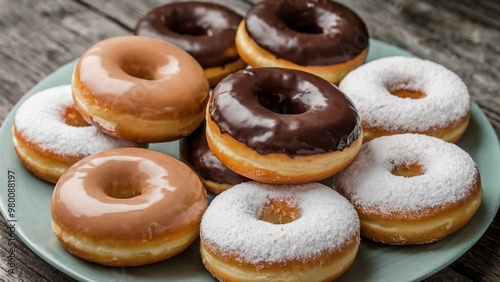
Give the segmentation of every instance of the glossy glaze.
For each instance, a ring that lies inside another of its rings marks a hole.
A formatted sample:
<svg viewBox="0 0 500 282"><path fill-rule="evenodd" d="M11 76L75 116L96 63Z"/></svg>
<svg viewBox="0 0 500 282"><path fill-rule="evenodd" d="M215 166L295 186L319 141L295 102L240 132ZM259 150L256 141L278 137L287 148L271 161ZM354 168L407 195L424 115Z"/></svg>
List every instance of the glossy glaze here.
<svg viewBox="0 0 500 282"><path fill-rule="evenodd" d="M247 14L245 21L246 31L259 46L275 55L277 58L281 58L303 66L322 66L342 63L353 59L368 47L369 34L366 25L355 13L343 5L326 0L267 0L254 5Z"/></svg>
<svg viewBox="0 0 500 282"><path fill-rule="evenodd" d="M99 108L109 108L122 113L134 114L144 118L154 119L161 117L180 117L195 114L205 107L208 96L208 83L201 67L189 54L172 44L156 39L139 36L121 36L104 40L90 47L80 58L75 68L73 82L79 81L84 86L81 94L87 100L94 101ZM73 87L81 87L75 83Z"/></svg>
<svg viewBox="0 0 500 282"><path fill-rule="evenodd" d="M206 193L197 175L181 162L163 153L145 149L122 148L103 152L91 156L81 161L67 171L61 178L55 188L51 203L52 218L62 227L95 239L113 238L118 239L129 238L138 242L142 240L153 240L170 232L199 224L199 220L207 205Z"/></svg>
<svg viewBox="0 0 500 282"><path fill-rule="evenodd" d="M237 26L243 18L226 7L217 4L191 1L192 2L183 2L166 4L151 11L139 21L134 31L135 34L157 38L173 43L186 51L190 54L205 68L225 65L239 59L234 42Z"/></svg>
<svg viewBox="0 0 500 282"><path fill-rule="evenodd" d="M198 129L188 136L180 140L180 149L182 157L187 161L200 176L204 179L213 181L217 183L234 185L250 180L232 171L224 165L213 155L208 146L205 133L205 122Z"/></svg>
<svg viewBox="0 0 500 282"><path fill-rule="evenodd" d="M237 72L225 78L213 91L209 105L209 113L211 118L219 127L222 133L226 133L261 154L277 153L291 156L320 154L344 149L357 139L360 133L360 119L354 106L349 99L332 84L314 75L296 70L276 68L254 68Z"/></svg>

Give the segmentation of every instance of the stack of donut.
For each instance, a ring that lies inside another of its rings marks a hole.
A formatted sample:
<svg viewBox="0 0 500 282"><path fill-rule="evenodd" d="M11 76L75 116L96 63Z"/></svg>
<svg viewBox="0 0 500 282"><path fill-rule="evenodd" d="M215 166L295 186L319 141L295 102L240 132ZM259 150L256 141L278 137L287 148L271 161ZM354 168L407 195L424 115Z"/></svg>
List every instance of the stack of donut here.
<svg viewBox="0 0 500 282"><path fill-rule="evenodd" d="M78 162L65 172L56 185L51 203L53 229L60 242L72 253L86 260L106 265L121 266L131 266L151 263L166 259L184 250L197 238L201 217L207 205L206 193L197 175L181 162L165 154L154 151L125 148L105 151L92 155ZM85 120L107 134L117 138L149 143L176 140L191 133L201 124L208 97L209 85L202 68L188 53L173 44L153 38L136 36L123 36L105 40L92 46L80 57L73 72L72 91L76 107ZM69 194L79 194L76 202Z"/></svg>
<svg viewBox="0 0 500 282"><path fill-rule="evenodd" d="M53 229L60 242L72 253L88 261L115 266L141 265L166 259L182 251L200 235L200 252L204 265L213 276L222 281L329 281L340 277L355 260L361 236L382 243L400 245L427 243L442 239L465 225L479 208L482 195L480 176L476 164L467 153L454 144L464 133L470 117L470 98L465 85L453 72L435 63L413 58L393 57L365 63L369 45L367 27L356 14L342 5L326 0L265 0L253 6L244 18L219 5L197 2L183 2L168 4L153 10L137 23L134 36L115 37L95 44L82 55L74 69L72 85L48 90L65 94L63 106L25 117L38 104L49 104L38 100L25 102L27 109L20 108L13 128L15 149L27 167L40 175L33 167L46 156L67 154L75 146L76 156L49 181L57 182L51 204ZM79 139L92 144L92 150L84 150L76 143L57 145L41 130L25 125L50 113L69 128L57 133L63 135L84 124L93 131L67 140ZM144 147L146 143L179 140L181 162L165 154L142 148L108 148L113 147ZM53 145L33 156L23 157L28 152L45 147L32 140ZM108 140L105 147L94 145L90 135ZM330 177L334 179L333 189L317 182ZM204 187L215 196L209 207ZM79 117L70 122L63 114ZM65 149L60 153L52 149L61 146Z"/></svg>
<svg viewBox="0 0 500 282"><path fill-rule="evenodd" d="M342 274L354 260L357 247L353 249L338 247L352 245L352 240L330 243L349 255L331 254L332 264L317 261L317 256L305 261L309 241L297 239L288 243L304 248L304 252L296 251L292 257L280 249L280 244L264 255L259 247L269 233L280 236L278 224L284 224L294 230L290 236L301 233L301 227L292 227L309 214L305 207L300 206L302 192L301 184L309 184L334 174L334 189L353 203L360 222L360 235L371 240L392 245L424 244L440 240L464 226L472 217L479 207L482 197L481 181L476 164L464 150L453 144L411 128L376 139L361 146L364 126L353 103L332 84L312 74L290 69L261 67L240 71L225 78L213 91L207 110L206 136L210 150L222 163L235 172L257 181L240 184L217 196L206 212L201 224L201 254L206 267L214 276L223 281L242 280L246 278L294 281L316 281L329 280ZM402 84L398 90L425 93L424 101L433 110L440 108L448 109L455 103L455 109L447 112L448 119L438 125L429 121L432 129L455 131L457 121L467 123L470 111L467 91L463 84L453 73L439 65L422 60L395 57L386 59L400 68L404 65L417 69L423 69L455 90L438 92L417 75L402 71L398 72L403 78L396 77L382 85ZM351 82L366 95L376 95L369 92L371 85L360 80ZM262 201L253 189L271 190ZM236 204L242 201L239 195L246 193L255 201L247 200L243 206ZM409 118L421 119L424 114L417 109ZM402 104L419 102L398 96ZM349 219L349 212L339 207L337 211ZM240 235L255 232L260 239ZM466 126L460 125L460 132L450 135L461 136ZM310 226L311 236L320 231ZM273 210L271 220L266 218L269 209ZM435 101L454 99L441 104ZM315 250L320 253L330 253L326 250ZM348 85L341 81L341 89ZM320 196L313 200L320 204ZM371 109L369 104L363 104L366 109ZM346 226L339 224L340 229L345 230ZM217 221L218 215L225 220ZM301 239L307 235L296 235ZM219 233L212 229L217 226Z"/></svg>
<svg viewBox="0 0 500 282"><path fill-rule="evenodd" d="M192 133L203 121L209 93L208 81L199 63L182 49L162 40L137 36L122 36L107 39L92 46L79 58L73 72L72 84L48 89L32 96L19 108L13 127L13 142L19 156L28 169L42 178L56 184L51 203L53 231L64 247L80 258L105 265L130 266L152 263L168 258L184 250L198 237L201 217L207 206L207 195L199 178L186 164L168 155L143 148L149 143L177 140Z"/></svg>
<svg viewBox="0 0 500 282"><path fill-rule="evenodd" d="M257 54L244 54L246 42L241 40L244 24L232 22L233 45L224 48L234 48L234 36L236 32L236 47L241 58L253 68L232 73L216 83L206 113L206 122L192 134L180 140L180 157L196 171L210 192L219 194L210 209L215 221L219 218L228 218L241 211L248 210L245 204L226 209L227 216L216 209L217 203L223 205L229 191L241 193L262 193L261 197L252 204L257 214L247 215L247 219L260 224L271 238L279 235L275 233L288 215L275 210L292 210L287 227L296 238L281 246L284 251L290 243L300 249L315 242L322 243L308 251L290 251L286 254L275 253L268 257L263 255L258 259L238 255L252 247L226 245L224 250L218 239L225 238L229 241L240 241L231 236L250 232L223 229L233 226L229 221L214 229L222 233L212 233L201 227L201 254L207 269L216 277L223 280L273 279L284 280L331 280L339 276L352 264L359 245L359 220L353 207L335 191L315 182L328 177L346 167L358 153L362 140L360 120L354 105L331 83L311 73L327 74L335 83L351 69L363 62L366 56L368 44L366 27L356 15L344 7L327 1L316 1L319 6L309 10L309 17L293 19L298 22L305 20L311 28L322 28L321 34L316 34L290 23L290 33L311 35L303 41L321 38L326 42L330 41L323 51L318 53L318 48L308 48L298 55L311 54L309 61L292 69L285 69L286 65L266 64L254 64L251 60ZM176 44L191 54L203 65L203 56L214 50L192 50L210 40L208 33L217 32L216 23L210 21L212 13L220 14L223 9L203 3L181 2L165 5L153 10L140 20L135 30L135 34L156 37ZM295 232L295 226L301 226L304 233L323 224L315 210L330 210L324 220L339 222L316 236L309 236L310 242L300 240L306 235ZM365 40L355 53L344 54L341 49L357 40L350 30L351 23L358 24ZM325 23L311 14L326 7L329 17L340 17L341 21L337 27ZM283 17L288 17L296 11L306 8L304 0L288 3L279 0L279 6L291 7ZM325 199L324 209L311 208L319 198ZM263 11L274 2L268 1L253 7ZM243 239L249 244L257 245L260 234L256 234L255 239L248 238ZM210 228L216 226L206 215L203 226ZM240 218L236 217L235 222L244 229L250 228ZM335 48L335 54L331 54L332 41L346 44ZM259 35L268 35L270 31L262 30ZM264 255L268 250L264 245L262 249ZM272 183L263 188L263 182ZM228 22L226 14L222 20ZM191 19L184 22L177 19ZM218 41L215 47L221 48Z"/></svg>
<svg viewBox="0 0 500 282"><path fill-rule="evenodd" d="M421 244L437 241L451 234L466 224L479 208L482 198L481 180L477 166L469 154L452 143L459 140L467 128L470 116L470 97L466 86L456 74L437 63L416 58L398 57L389 57L370 62L349 73L341 82L339 86L353 101L361 113L364 143L360 153L352 165L334 177L334 188L354 204L360 217L362 236L377 242L395 245Z"/></svg>
<svg viewBox="0 0 500 282"><path fill-rule="evenodd" d="M105 40L96 44L87 50L78 61L73 73L72 85L51 88L36 94L23 103L16 115L13 127L13 142L18 156L30 171L45 180L55 183L66 169L77 161L96 152L118 147L144 147L146 143L176 140L191 133L202 123L208 98L208 83L199 64L183 50L167 42L145 37L123 36Z"/></svg>

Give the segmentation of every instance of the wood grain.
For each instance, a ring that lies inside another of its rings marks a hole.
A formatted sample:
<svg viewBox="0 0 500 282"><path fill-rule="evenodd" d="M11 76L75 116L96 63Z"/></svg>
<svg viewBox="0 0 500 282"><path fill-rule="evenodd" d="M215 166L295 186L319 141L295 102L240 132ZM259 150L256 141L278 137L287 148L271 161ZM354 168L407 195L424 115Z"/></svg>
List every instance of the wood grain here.
<svg viewBox="0 0 500 282"><path fill-rule="evenodd" d="M487 116L498 134L500 133L500 59L500 20L500 1L479 1L465 0L460 2L439 0L435 1L425 0L416 2L401 0L358 0L354 1L340 0L346 5L354 9L367 23L372 37L403 48L421 57L438 62L457 72L467 84L473 98ZM131 33L138 19L151 9L169 1L155 0L140 1L56 0L31 1L27 0L0 0L0 121L2 122L18 100L39 81L59 67L76 58L92 44L108 37ZM450 266L424 281L500 281L500 219L498 213L494 222L475 246ZM0 217L0 281L73 281L69 277L50 266L23 244L17 244L16 254L18 260L16 276L9 276L6 258L8 251L6 240L9 233L5 220ZM253 1L217 0L243 15Z"/></svg>

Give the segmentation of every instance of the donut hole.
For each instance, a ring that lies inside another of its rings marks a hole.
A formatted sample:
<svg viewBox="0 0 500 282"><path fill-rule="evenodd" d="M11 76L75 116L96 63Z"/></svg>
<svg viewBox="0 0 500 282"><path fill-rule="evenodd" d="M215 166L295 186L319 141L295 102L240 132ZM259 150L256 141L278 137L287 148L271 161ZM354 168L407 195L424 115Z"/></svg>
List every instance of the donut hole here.
<svg viewBox="0 0 500 282"><path fill-rule="evenodd" d="M173 23L167 26L170 30L180 35L200 36L204 36L209 34L208 30L204 27L200 25L198 25L198 23L194 21L187 21L185 22L181 22Z"/></svg>
<svg viewBox="0 0 500 282"><path fill-rule="evenodd" d="M90 124L86 122L82 115L80 113L76 108L74 105L72 105L65 108L63 114L63 122L68 125L76 127L83 127L90 126Z"/></svg>
<svg viewBox="0 0 500 282"><path fill-rule="evenodd" d="M265 88L256 92L256 95L260 104L265 108L275 113L280 114L285 114L290 115L301 114L307 111L307 107L304 103L297 99L294 100L289 98L290 95L287 95L286 90L281 92L279 88L274 90Z"/></svg>
<svg viewBox="0 0 500 282"><path fill-rule="evenodd" d="M156 65L154 63L152 64L149 62L141 62L131 59L133 60L127 60L123 63L121 67L124 72L130 76L140 79L147 80L155 80L156 78L155 74L156 72L152 65Z"/></svg>
<svg viewBox="0 0 500 282"><path fill-rule="evenodd" d="M274 224L284 224L292 222L296 220L301 217L301 212L297 205L290 200L280 199L269 199L263 207L259 216L259 220L265 221Z"/></svg>
<svg viewBox="0 0 500 282"><path fill-rule="evenodd" d="M142 194L143 190L142 186L140 184L137 179L127 178L120 179L112 179L105 185L104 190L105 194L112 198L121 199L133 198Z"/></svg>
<svg viewBox="0 0 500 282"><path fill-rule="evenodd" d="M423 98L427 96L426 93L413 87L411 87L411 83L409 82L405 82L396 84L392 85L389 85L387 88L390 93L395 96L402 98L419 99Z"/></svg>
<svg viewBox="0 0 500 282"><path fill-rule="evenodd" d="M323 33L323 29L314 22L303 22L299 20L295 19L288 19L284 21L284 22L287 27L295 31L300 33L313 34L321 34Z"/></svg>
<svg viewBox="0 0 500 282"><path fill-rule="evenodd" d="M166 28L171 31L179 35L192 36L203 36L210 35L212 31L208 27L208 23L209 19L205 19L203 15L196 15L189 11L178 11L178 13L174 13L165 19L164 23Z"/></svg>
<svg viewBox="0 0 500 282"><path fill-rule="evenodd" d="M424 174L424 170L422 166L418 163L406 163L404 164L400 164L396 165L392 168L391 173L396 176L400 176L408 178L422 175Z"/></svg>
<svg viewBox="0 0 500 282"><path fill-rule="evenodd" d="M315 18L314 13L305 11L299 11L287 13L281 13L280 16L281 21L290 29L294 31L299 33L312 34L320 34L324 33L324 29L320 26Z"/></svg>
<svg viewBox="0 0 500 282"><path fill-rule="evenodd" d="M426 97L426 95L424 92L417 90L401 89L398 89L390 91L391 94L397 96L401 98L420 99Z"/></svg>

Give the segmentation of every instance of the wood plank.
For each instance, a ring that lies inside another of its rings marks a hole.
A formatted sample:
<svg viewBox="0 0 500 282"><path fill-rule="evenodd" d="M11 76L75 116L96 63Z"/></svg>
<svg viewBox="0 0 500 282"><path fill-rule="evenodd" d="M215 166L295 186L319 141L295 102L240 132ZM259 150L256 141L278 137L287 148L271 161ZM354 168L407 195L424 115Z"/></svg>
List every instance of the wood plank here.
<svg viewBox="0 0 500 282"><path fill-rule="evenodd" d="M445 268L445 269L422 281L425 282L441 282L446 281L463 282L467 282L474 281L470 279L455 271L451 268Z"/></svg>
<svg viewBox="0 0 500 282"><path fill-rule="evenodd" d="M137 21L154 8L169 3L176 2L189 1L191 0L184 0L180 1L172 0L159 0L137 1L127 1L113 0L109 1L89 0L78 0L96 10L111 17L114 21L118 22L132 31L136 27ZM240 15L244 15L250 6L251 5L243 1L227 0L200 0L206 2L211 2L220 4L230 8ZM110 11L113 11L111 15Z"/></svg>
<svg viewBox="0 0 500 282"><path fill-rule="evenodd" d="M0 215L0 234L3 234L0 238L0 281L12 282L27 281L53 282L58 281L74 281L74 280L48 264L42 259L32 252L25 244L21 242L19 238L15 238L15 261L16 259L14 274L12 275L8 272L11 268L6 258L9 254L9 249L13 246L9 246L7 242L7 238L10 237L10 232L7 227L8 226L4 218Z"/></svg>
<svg viewBox="0 0 500 282"><path fill-rule="evenodd" d="M497 213L493 223L479 241L466 253L453 263L452 268L457 271L475 281L500 281L500 259L499 261L500 247L499 241L500 235L500 213Z"/></svg>
<svg viewBox="0 0 500 282"><path fill-rule="evenodd" d="M40 80L61 66L76 58L94 43L111 36L126 34L128 31L80 5L70 0L50 1L36 1L22 0L16 1L0 0L0 7L0 60L2 64L0 71L1 82L0 86L0 121L4 120L7 114L18 99Z"/></svg>

